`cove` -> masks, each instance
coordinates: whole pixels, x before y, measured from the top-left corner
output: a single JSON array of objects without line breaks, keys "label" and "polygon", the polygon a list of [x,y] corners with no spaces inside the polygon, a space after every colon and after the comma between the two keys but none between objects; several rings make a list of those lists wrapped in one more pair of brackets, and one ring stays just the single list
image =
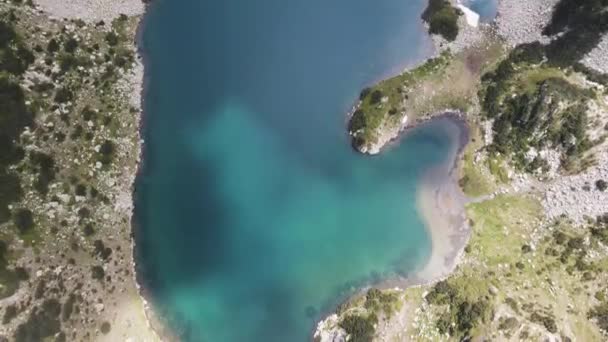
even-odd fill
[{"label": "cove", "polygon": [[143,136],[145,141],[142,169],[136,184],[136,256],[139,276],[155,308],[184,341],[307,341],[316,321],[357,289],[395,277],[406,277],[425,265],[432,245],[415,202],[421,179],[430,168],[445,161],[454,143],[441,122],[415,129],[380,156],[368,157],[357,153],[349,146],[345,115],[364,86],[421,60],[431,52],[431,44],[419,18],[426,0],[313,0],[299,1],[271,0],[259,1],[155,0],[146,16],[143,34],[143,48],[146,55],[146,81]]}]

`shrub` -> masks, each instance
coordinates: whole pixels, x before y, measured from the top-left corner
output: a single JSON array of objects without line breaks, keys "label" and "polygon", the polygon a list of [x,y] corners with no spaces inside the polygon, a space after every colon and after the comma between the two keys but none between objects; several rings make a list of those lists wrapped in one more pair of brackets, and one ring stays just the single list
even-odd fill
[{"label": "shrub", "polygon": [[24,234],[30,231],[34,226],[33,215],[30,210],[25,208],[21,208],[16,210],[13,216],[13,221],[18,230],[20,234]]},{"label": "shrub", "polygon": [[14,30],[14,28],[5,22],[4,21],[0,21],[0,47],[4,47],[6,46],[17,37],[16,33]]},{"label": "shrub", "polygon": [[104,269],[100,266],[92,266],[91,269],[92,278],[99,281],[103,281],[105,274],[105,273]]},{"label": "shrub", "polygon": [[608,183],[604,180],[597,180],[595,184],[597,189],[600,191],[605,191],[608,187]]},{"label": "shrub", "polygon": [[85,236],[88,237],[93,235],[94,233],[95,235],[95,231],[91,223],[89,223],[85,225],[83,231]]},{"label": "shrub", "polygon": [[443,305],[448,303],[454,301],[457,294],[457,290],[451,286],[448,282],[444,280],[445,281],[439,281],[427,295],[424,299],[430,304]]},{"label": "shrub", "polygon": [[51,39],[47,45],[47,52],[53,54],[58,51],[60,47],[58,42],[57,42],[55,38]]},{"label": "shrub", "polygon": [[9,24],[0,20],[0,57],[0,72],[4,71],[16,75],[21,75],[35,59],[31,51],[26,48],[22,43],[14,28]]},{"label": "shrub", "polygon": [[95,254],[102,258],[102,260],[107,260],[110,256],[112,252],[112,248],[106,247],[102,240],[95,240],[94,243],[94,254]]},{"label": "shrub", "polygon": [[366,127],[366,117],[364,113],[361,109],[357,109],[353,114],[349,123],[349,131],[353,133],[357,131]]},{"label": "shrub", "polygon": [[588,314],[588,318],[596,319],[598,325],[604,332],[608,333],[608,302],[603,302],[591,309]]},{"label": "shrub", "polygon": [[54,101],[58,103],[66,103],[72,100],[73,98],[73,94],[69,89],[63,88],[59,88],[56,92],[55,94]]},{"label": "shrub", "polygon": [[68,53],[74,53],[78,47],[78,42],[77,40],[73,38],[70,38],[65,42],[64,47],[64,51]]},{"label": "shrub", "polygon": [[65,321],[69,320],[71,316],[74,309],[74,306],[76,302],[77,297],[73,293],[69,295],[69,296],[65,303],[63,304],[62,311],[62,320]]},{"label": "shrub", "polygon": [[16,342],[42,341],[56,334],[60,331],[61,325],[59,318],[61,311],[61,304],[55,299],[47,299],[42,303],[41,307],[34,308],[30,314],[27,321],[17,326],[14,334],[14,338]]},{"label": "shrub", "polygon": [[65,73],[78,66],[78,62],[77,58],[72,55],[68,54],[62,54],[59,59],[59,66],[62,73]]},{"label": "shrub", "polygon": [[105,140],[103,144],[100,147],[100,161],[104,164],[110,164],[115,150],[114,144],[110,141],[109,140]]},{"label": "shrub", "polygon": [[556,333],[557,331],[557,326],[554,318],[547,315],[543,315],[536,312],[535,312],[531,314],[530,321],[535,322],[543,325],[548,331],[552,333]]},{"label": "shrub", "polygon": [[371,94],[370,99],[370,103],[372,104],[376,104],[380,103],[383,96],[383,93],[379,90],[374,90]]},{"label": "shrub", "polygon": [[111,326],[109,322],[106,321],[102,323],[100,329],[103,334],[108,334],[110,332],[111,328]]},{"label": "shrub", "polygon": [[346,331],[350,336],[349,341],[354,342],[371,342],[375,333],[375,330],[374,326],[378,321],[375,315],[372,314],[367,317],[363,317],[358,315],[349,315],[344,318],[340,323],[340,327]]},{"label": "shrub", "polygon": [[11,304],[6,307],[3,318],[2,323],[3,324],[5,325],[11,322],[11,320],[17,316],[17,308],[15,305]]},{"label": "shrub", "polygon": [[105,38],[107,42],[110,46],[116,46],[119,42],[119,38],[117,34],[113,32],[108,32],[105,37]]},{"label": "shrub", "polygon": [[48,187],[51,182],[55,180],[55,163],[53,157],[47,154],[40,152],[32,152],[31,157],[30,155],[31,162],[38,170],[38,176],[34,186],[37,191],[42,194],[48,194]]},{"label": "shrub", "polygon": [[75,189],[75,195],[78,196],[85,197],[87,193],[86,188],[86,186],[82,184],[78,184]]},{"label": "shrub", "polygon": [[454,8],[448,0],[429,0],[429,3],[422,15],[422,19],[429,24],[429,32],[432,34],[439,34],[449,41],[454,41],[459,33],[458,22],[458,17],[462,14],[460,10]]},{"label": "shrub", "polygon": [[22,191],[20,183],[20,179],[12,173],[7,173],[0,169],[0,224],[4,223],[10,220],[11,216],[10,210],[8,209],[8,205],[19,200],[22,195]]}]

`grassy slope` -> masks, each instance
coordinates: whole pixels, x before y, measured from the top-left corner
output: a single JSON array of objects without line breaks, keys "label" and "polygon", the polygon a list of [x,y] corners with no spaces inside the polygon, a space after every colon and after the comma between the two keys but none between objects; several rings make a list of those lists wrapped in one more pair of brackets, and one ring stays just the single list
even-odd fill
[{"label": "grassy slope", "polygon": [[[447,281],[460,295],[470,300],[487,299],[492,303],[494,318],[477,324],[470,332],[471,336],[483,336],[495,339],[538,339],[549,332],[542,322],[535,321],[535,314],[555,320],[558,335],[581,338],[586,341],[599,341],[604,340],[597,326],[587,318],[587,312],[599,302],[594,296],[599,291],[605,291],[605,285],[608,281],[608,260],[604,257],[591,258],[588,262],[593,278],[583,277],[585,271],[574,266],[584,250],[588,256],[600,251],[601,247],[592,239],[589,245],[580,250],[576,250],[564,261],[560,260],[569,241],[575,238],[589,238],[589,231],[574,230],[567,222],[545,225],[541,224],[541,206],[533,196],[512,196],[504,195],[491,200],[468,206],[468,213],[473,223],[473,233],[464,262]],[[421,340],[438,338],[440,334],[436,327],[440,315],[450,308],[446,305],[428,305],[420,320],[424,329],[410,327],[410,334],[418,335]],[[553,237],[554,231],[562,231],[569,237],[564,245],[558,245]],[[557,245],[559,256],[546,256],[546,250]],[[518,322],[511,327],[500,324],[508,318],[514,319]],[[537,241],[532,251],[524,250],[522,246],[531,245],[531,241]],[[419,289],[409,289],[405,292],[419,292]],[[433,287],[425,287],[428,292]]]}]

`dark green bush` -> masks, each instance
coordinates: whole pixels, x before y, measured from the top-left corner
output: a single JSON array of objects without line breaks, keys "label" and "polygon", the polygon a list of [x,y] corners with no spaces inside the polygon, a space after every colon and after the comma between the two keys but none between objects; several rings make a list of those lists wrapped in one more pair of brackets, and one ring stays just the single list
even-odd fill
[{"label": "dark green bush", "polygon": [[109,258],[112,252],[112,248],[106,247],[102,240],[95,240],[94,243],[94,254],[95,254],[105,261]]},{"label": "dark green bush", "polygon": [[17,308],[15,305],[11,304],[6,307],[3,318],[2,323],[3,324],[5,325],[9,323],[17,316],[18,312],[17,313]]},{"label": "dark green bush", "polygon": [[42,341],[56,334],[60,331],[61,325],[59,318],[61,311],[61,304],[55,299],[48,299],[43,302],[41,307],[34,308],[30,314],[27,321],[18,325],[14,335],[15,342],[23,342]]},{"label": "dark green bush", "polygon": [[103,281],[104,279],[105,273],[104,269],[100,266],[92,266],[91,269],[92,278],[99,281]]},{"label": "dark green bush", "polygon": [[47,45],[47,52],[53,54],[59,50],[60,46],[56,39],[52,38]]},{"label": "dark green bush", "polygon": [[110,141],[105,139],[104,143],[101,144],[100,148],[100,152],[99,159],[103,164],[107,165],[111,163],[114,155],[115,149],[114,144]]},{"label": "dark green bush", "polygon": [[605,191],[608,187],[608,183],[604,180],[597,180],[595,184],[597,189],[600,191]]},{"label": "dark green bush", "polygon": [[100,329],[103,334],[108,334],[110,332],[111,328],[111,326],[109,322],[106,321],[102,323]]},{"label": "dark green bush", "polygon": [[69,101],[73,100],[73,92],[66,88],[58,88],[55,94],[54,101],[58,103],[66,103]]},{"label": "dark green bush", "polygon": [[590,310],[588,314],[588,318],[596,319],[598,325],[604,332],[608,333],[608,302],[604,301]]},{"label": "dark green bush", "polygon": [[349,123],[349,131],[354,133],[355,132],[366,127],[366,117],[364,113],[361,109],[357,109],[353,114]]},{"label": "dark green bush", "polygon": [[340,327],[346,331],[350,336],[349,341],[354,342],[371,342],[375,333],[374,325],[378,322],[377,317],[372,314],[367,317],[364,317],[356,315],[349,315],[345,317],[340,323]]},{"label": "dark green bush", "polygon": [[69,296],[65,303],[63,304],[62,311],[62,320],[65,321],[69,320],[74,310],[74,306],[75,306],[77,300],[77,296],[73,293],[69,295]]},{"label": "dark green bush", "polygon": [[13,215],[13,220],[14,224],[17,228],[20,234],[24,234],[30,231],[34,226],[33,214],[29,209],[23,208],[19,208],[21,209],[17,209]]},{"label": "dark green bush", "polygon": [[16,75],[21,75],[29,66],[34,60],[34,56],[30,50],[24,45],[22,43],[20,38],[10,24],[0,20],[0,72],[4,71]]},{"label": "dark green bush", "polygon": [[74,53],[78,47],[78,41],[74,38],[71,37],[65,42],[64,47],[64,51],[68,53]]},{"label": "dark green bush", "polygon": [[533,312],[530,318],[530,320],[533,322],[541,324],[550,332],[552,333],[556,333],[557,331],[557,326],[554,318],[548,315],[543,315],[537,312]]},{"label": "dark green bush", "polygon": [[38,176],[34,184],[34,188],[40,193],[44,195],[48,193],[49,184],[55,180],[56,173],[55,172],[55,163],[53,157],[47,154],[40,152],[32,152],[30,158],[32,166],[36,168],[38,172]]},{"label": "dark green bush", "polygon": [[10,210],[8,209],[8,205],[19,200],[22,195],[22,191],[19,178],[12,173],[6,173],[2,170],[0,170],[0,224],[6,222],[10,220],[11,216]]},{"label": "dark green bush", "polygon": [[370,104],[376,104],[380,103],[383,96],[382,92],[379,90],[375,90],[371,93],[370,100]]},{"label": "dark green bush", "polygon": [[449,0],[429,0],[429,3],[422,15],[422,19],[429,24],[429,32],[432,34],[439,34],[449,41],[454,41],[459,33],[458,22],[458,17],[463,14],[460,10],[452,6]]},{"label": "dark green bush", "polygon": [[90,223],[89,223],[85,225],[83,229],[84,235],[87,237],[91,236],[95,234],[95,231],[92,224]]},{"label": "dark green bush", "polygon": [[119,42],[119,38],[117,34],[113,32],[108,32],[105,37],[105,38],[107,42],[110,46],[116,46]]}]

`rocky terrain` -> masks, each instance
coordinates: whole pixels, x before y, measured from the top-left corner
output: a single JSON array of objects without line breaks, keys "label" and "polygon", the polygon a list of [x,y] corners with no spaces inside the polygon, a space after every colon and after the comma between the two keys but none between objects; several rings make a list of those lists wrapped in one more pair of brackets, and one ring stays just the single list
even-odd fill
[{"label": "rocky terrain", "polygon": [[502,0],[498,2],[499,6],[496,21],[496,25],[499,35],[505,38],[509,45],[514,46],[524,43],[528,43],[536,41],[547,42],[548,38],[542,35],[542,30],[550,21],[553,9],[558,0],[537,0],[533,1],[519,0]]},{"label": "rocky terrain", "polygon": [[608,54],[608,35],[604,35],[602,39],[598,45],[584,57],[583,62],[586,66],[599,71],[603,73],[608,73],[608,62],[606,58]]},{"label": "rocky terrain", "polygon": [[[465,99],[463,107],[471,130],[471,139],[462,157],[460,186],[469,197],[467,212],[472,233],[460,265],[450,277],[434,283],[402,289],[364,291],[339,307],[336,313],[317,325],[316,341],[492,340],[509,341],[532,340],[555,341],[605,341],[608,337],[608,305],[606,288],[608,269],[608,116],[607,77],[604,73],[608,55],[602,53],[606,39],[596,40],[598,34],[605,34],[603,25],[593,26],[598,32],[586,32],[585,23],[601,19],[594,5],[578,12],[568,11],[552,14],[558,0],[538,1],[501,0],[499,17],[493,25],[496,36],[486,35],[484,41],[495,39],[497,45],[505,44],[501,54],[453,54],[446,65],[425,70],[420,84],[437,73],[450,85],[459,84],[447,70],[459,63],[480,65],[481,81],[470,81],[473,97]],[[376,138],[392,119],[379,120],[371,131],[364,131],[371,126],[361,125],[353,134],[355,147],[366,153],[378,153],[383,147]],[[419,117],[428,118],[450,107],[437,101],[437,93],[422,93],[418,104],[410,95],[396,113],[404,113],[425,103],[436,110]],[[356,109],[380,114],[392,100],[386,85],[396,81],[386,80],[370,88],[366,95],[381,90],[379,105],[371,111],[364,98]],[[391,304],[387,306],[367,305],[371,291],[375,299],[390,294]],[[580,49],[572,45],[580,31],[588,33]],[[571,21],[573,30],[568,31],[552,19]],[[446,85],[447,93],[438,98],[449,97],[454,88]],[[418,122],[408,115],[408,128]],[[440,82],[431,89],[442,89]]]},{"label": "rocky terrain", "polygon": [[139,295],[134,276],[131,235],[132,188],[138,165],[141,143],[139,139],[140,97],[143,70],[134,43],[144,5],[139,1],[61,1],[41,0],[36,2],[4,1],[0,3],[1,56],[0,61],[0,94],[3,103],[0,139],[3,153],[9,151],[10,158],[3,159],[0,183],[0,291],[0,340],[23,341],[117,341],[121,340],[152,341],[159,339],[148,326],[144,302]]}]

